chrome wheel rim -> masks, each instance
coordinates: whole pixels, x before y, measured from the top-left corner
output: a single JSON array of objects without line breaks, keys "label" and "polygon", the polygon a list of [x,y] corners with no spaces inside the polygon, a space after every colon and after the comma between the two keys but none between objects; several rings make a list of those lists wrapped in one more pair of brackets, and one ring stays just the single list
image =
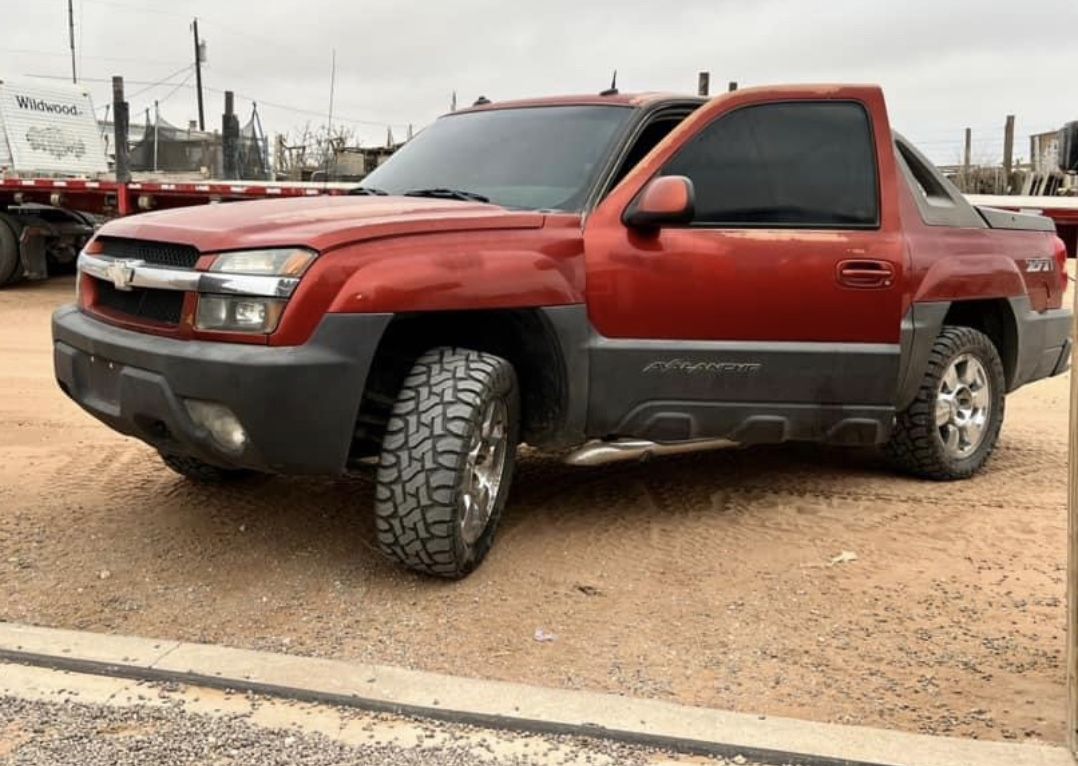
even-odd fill
[{"label": "chrome wheel rim", "polygon": [[508,412],[505,403],[498,398],[487,403],[478,427],[474,429],[465,462],[464,484],[461,499],[460,533],[463,543],[469,548],[475,544],[489,524],[498,496],[504,470],[507,451]]},{"label": "chrome wheel rim", "polygon": [[985,367],[974,355],[968,353],[957,356],[948,367],[940,382],[935,408],[935,422],[946,454],[953,458],[963,459],[973,454],[984,440],[991,412],[991,386]]}]

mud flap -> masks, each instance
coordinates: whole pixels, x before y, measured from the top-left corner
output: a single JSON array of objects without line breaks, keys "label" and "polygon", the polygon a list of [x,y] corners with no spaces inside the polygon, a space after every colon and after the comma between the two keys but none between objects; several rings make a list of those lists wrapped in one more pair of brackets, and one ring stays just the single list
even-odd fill
[{"label": "mud flap", "polygon": [[19,236],[20,250],[20,255],[25,277],[31,280],[40,280],[47,278],[46,245],[46,238],[50,233],[47,229],[36,226],[28,226],[23,228]]}]

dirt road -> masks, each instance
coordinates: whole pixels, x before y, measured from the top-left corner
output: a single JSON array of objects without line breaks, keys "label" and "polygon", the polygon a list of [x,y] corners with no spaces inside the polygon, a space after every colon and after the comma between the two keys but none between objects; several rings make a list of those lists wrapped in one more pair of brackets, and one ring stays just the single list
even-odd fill
[{"label": "dirt road", "polygon": [[[1066,379],[1045,381],[1010,397],[1001,445],[986,475],[962,484],[923,483],[893,475],[873,453],[798,447],[713,453],[595,469],[573,469],[543,456],[525,456],[496,547],[481,570],[462,583],[431,582],[396,570],[373,552],[370,482],[268,479],[221,490],[195,487],[170,474],[145,445],[114,435],[64,398],[52,381],[48,313],[72,294],[69,279],[0,291],[0,619],[359,659],[459,674],[652,697],[736,710],[976,737],[1059,740],[1063,737]],[[536,642],[537,627],[557,635],[555,642]],[[857,559],[828,565],[845,550]]]}]

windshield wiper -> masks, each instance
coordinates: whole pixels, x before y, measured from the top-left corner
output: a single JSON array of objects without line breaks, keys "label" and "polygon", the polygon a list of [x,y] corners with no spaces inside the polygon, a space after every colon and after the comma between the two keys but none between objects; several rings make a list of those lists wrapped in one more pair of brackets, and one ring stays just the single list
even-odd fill
[{"label": "windshield wiper", "polygon": [[417,189],[404,192],[404,196],[437,198],[442,199],[453,199],[465,201],[473,201],[485,203],[490,201],[488,197],[470,191],[438,187],[440,188]]},{"label": "windshield wiper", "polygon": [[357,186],[349,189],[347,195],[368,196],[387,196],[389,192],[372,187]]}]

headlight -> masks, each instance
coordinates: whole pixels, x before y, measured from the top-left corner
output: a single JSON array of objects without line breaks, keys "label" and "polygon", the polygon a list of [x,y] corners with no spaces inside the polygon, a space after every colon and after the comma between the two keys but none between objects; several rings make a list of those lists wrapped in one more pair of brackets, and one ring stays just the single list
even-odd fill
[{"label": "headlight", "polygon": [[300,277],[317,255],[313,251],[295,248],[282,248],[280,249],[270,249],[228,252],[218,255],[210,268],[212,272],[253,275],[270,275]]},{"label": "headlight", "polygon": [[270,333],[275,330],[286,303],[283,299],[236,296],[204,295],[199,295],[196,319],[196,329],[226,332],[261,333]]}]

